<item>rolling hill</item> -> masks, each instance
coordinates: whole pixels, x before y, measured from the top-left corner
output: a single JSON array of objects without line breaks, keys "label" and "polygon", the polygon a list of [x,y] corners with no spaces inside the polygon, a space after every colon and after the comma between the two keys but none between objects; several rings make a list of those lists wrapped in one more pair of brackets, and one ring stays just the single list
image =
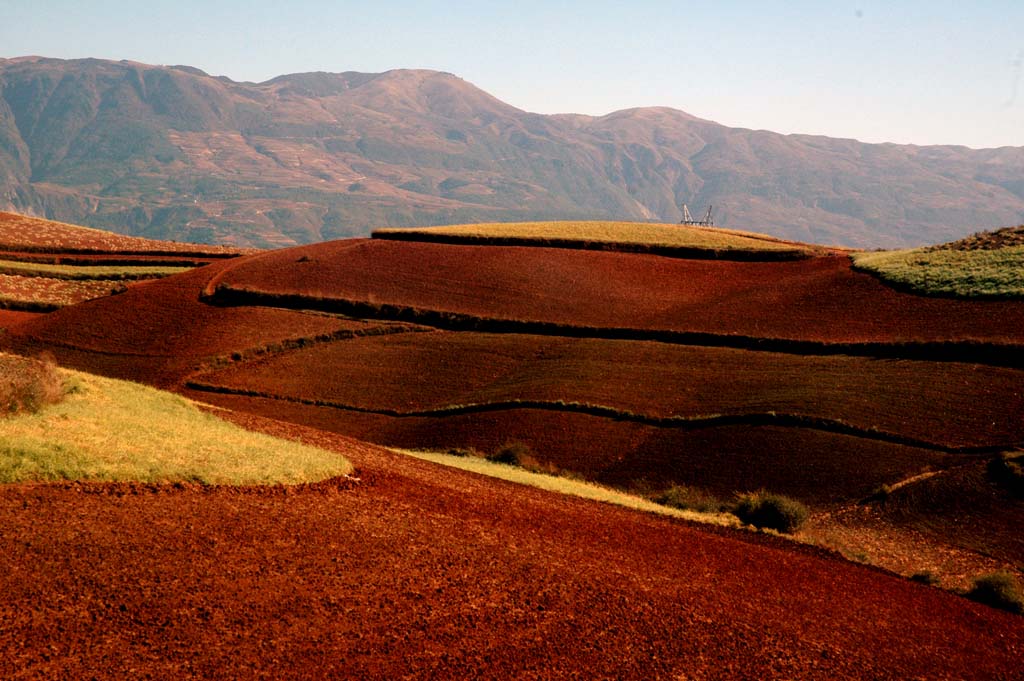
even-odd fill
[{"label": "rolling hill", "polygon": [[[676,241],[706,252],[670,256],[628,251],[630,234],[644,243],[646,231],[623,229],[618,251],[544,241],[580,233],[579,224],[509,225],[496,244],[394,239],[385,234],[252,254],[224,261],[14,325],[3,342],[23,352],[48,350],[73,367],[168,387],[231,409],[262,414],[388,446],[493,450],[509,440],[528,444],[543,462],[618,487],[689,485],[723,496],[760,486],[793,495],[823,511],[849,505],[924,473],[957,471],[1024,444],[1021,397],[1024,302],[1018,297],[993,300],[918,295],[892,288],[871,274],[855,271],[849,253],[791,243],[780,260],[777,241],[746,235],[681,228]],[[1016,544],[994,553],[1016,565],[1024,560]],[[968,551],[959,535],[949,541],[956,551]]]},{"label": "rolling hill", "polygon": [[912,246],[950,240],[978,230],[1020,223],[1024,216],[1024,149],[903,146],[730,128],[668,108],[629,109],[601,116],[531,114],[506,104],[452,74],[418,70],[290,74],[257,84],[210,76],[197,69],[89,59],[71,61],[27,57],[0,60],[0,207],[152,238],[262,246],[294,245],[368,233],[373,227],[548,219],[609,219],[675,222],[682,203],[717,206],[718,224],[809,242],[866,247]]},{"label": "rolling hill", "polygon": [[[838,552],[907,576],[927,569],[948,588],[961,588],[983,571],[1024,566],[1018,529],[1024,501],[985,473],[993,457],[1023,444],[1024,298],[983,299],[917,295],[855,270],[848,252],[734,232],[673,228],[673,251],[645,252],[663,234],[647,225],[622,225],[595,247],[602,225],[554,223],[419,232],[420,240],[353,239],[210,260],[207,265],[13,324],[0,338],[4,349],[52,353],[63,365],[174,389],[237,425],[342,454],[356,467],[351,476],[290,487],[115,481],[71,471],[69,482],[0,484],[1,675],[193,675],[394,677],[564,677],[580,673],[613,678],[1015,678],[1024,642],[1024,618],[845,559]],[[615,487],[641,491],[682,484],[719,495],[761,487],[798,497],[813,510],[810,526],[795,536],[835,552],[733,527],[699,524],[535,489],[401,454],[378,445],[490,451],[511,440],[529,445],[542,463]],[[67,411],[113,384],[79,374],[87,390],[38,415],[65,429],[86,424]],[[203,428],[192,444],[172,428],[169,437],[206,466],[224,466],[203,451]],[[151,390],[117,383],[130,405]],[[125,458],[131,446],[101,447],[102,457]],[[157,480],[137,452],[138,480]],[[984,243],[1012,249],[1015,239],[1003,234]],[[292,462],[274,445],[269,464]]]}]

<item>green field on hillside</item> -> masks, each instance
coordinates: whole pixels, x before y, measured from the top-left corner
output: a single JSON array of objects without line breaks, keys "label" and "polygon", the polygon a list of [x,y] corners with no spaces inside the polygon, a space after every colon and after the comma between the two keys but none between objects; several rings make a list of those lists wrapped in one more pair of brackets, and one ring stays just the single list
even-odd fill
[{"label": "green field on hillside", "polygon": [[247,431],[213,416],[182,397],[136,384],[60,369],[68,393],[61,402],[41,408],[37,413],[21,413],[0,418],[0,482],[55,481],[69,480],[92,481],[195,482],[206,484],[293,484],[318,481],[352,472],[352,466],[342,455]]},{"label": "green field on hillside", "polygon": [[968,298],[1011,298],[1024,297],[1024,246],[1009,246],[988,250],[956,250],[940,248],[920,248],[906,250],[856,253],[852,256],[855,269],[870,273],[891,284],[923,295],[949,295]]}]

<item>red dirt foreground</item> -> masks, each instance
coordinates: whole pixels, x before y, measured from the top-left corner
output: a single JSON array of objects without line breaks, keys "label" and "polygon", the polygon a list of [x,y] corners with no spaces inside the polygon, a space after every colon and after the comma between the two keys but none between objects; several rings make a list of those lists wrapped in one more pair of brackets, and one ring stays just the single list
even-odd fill
[{"label": "red dirt foreground", "polygon": [[248,418],[246,424],[339,449],[359,466],[360,483],[327,482],[298,490],[76,485],[20,485],[0,487],[0,676],[7,678],[109,678],[138,677],[273,678],[745,678],[1018,679],[1024,647],[1024,619],[949,594],[752,533],[703,529],[685,523],[529,489],[404,458],[320,432]]}]

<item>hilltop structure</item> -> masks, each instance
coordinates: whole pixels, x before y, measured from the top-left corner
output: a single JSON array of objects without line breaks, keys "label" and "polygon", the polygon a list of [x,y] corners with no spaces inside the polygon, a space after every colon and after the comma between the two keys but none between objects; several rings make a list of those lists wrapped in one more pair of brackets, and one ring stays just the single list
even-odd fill
[{"label": "hilltop structure", "polygon": [[712,214],[713,205],[709,205],[706,213],[703,219],[700,220],[694,219],[689,210],[687,204],[682,204],[683,217],[679,224],[693,226],[714,226]]}]

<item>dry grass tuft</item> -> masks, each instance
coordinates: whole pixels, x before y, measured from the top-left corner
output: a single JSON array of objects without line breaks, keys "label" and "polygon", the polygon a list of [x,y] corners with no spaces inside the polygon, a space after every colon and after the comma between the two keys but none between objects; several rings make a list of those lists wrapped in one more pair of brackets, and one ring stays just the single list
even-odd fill
[{"label": "dry grass tuft", "polygon": [[759,528],[773,529],[785,533],[795,532],[809,518],[809,510],[800,502],[785,496],[762,491],[740,495],[733,512],[743,523]]},{"label": "dry grass tuft", "polygon": [[65,394],[64,382],[51,355],[42,355],[36,359],[4,354],[0,356],[0,410],[4,414],[35,413],[45,406],[60,402]]}]

